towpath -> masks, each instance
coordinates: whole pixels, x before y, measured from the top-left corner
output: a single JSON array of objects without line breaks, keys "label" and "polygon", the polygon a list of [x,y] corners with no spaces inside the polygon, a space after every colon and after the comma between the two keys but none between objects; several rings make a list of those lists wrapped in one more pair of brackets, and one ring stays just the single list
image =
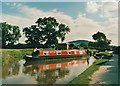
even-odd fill
[{"label": "towpath", "polygon": [[91,77],[92,81],[91,80],[90,84],[118,84],[118,55],[115,55],[111,58],[113,59],[108,60],[110,61],[104,64],[105,65],[100,66],[99,70],[94,73]]}]

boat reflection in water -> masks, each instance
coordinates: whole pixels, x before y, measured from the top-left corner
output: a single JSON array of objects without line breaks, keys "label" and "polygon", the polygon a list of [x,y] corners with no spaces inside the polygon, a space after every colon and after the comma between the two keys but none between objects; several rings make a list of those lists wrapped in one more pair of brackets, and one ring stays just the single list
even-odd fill
[{"label": "boat reflection in water", "polygon": [[33,76],[35,76],[36,82],[37,80],[39,84],[52,84],[56,83],[57,80],[60,79],[64,78],[67,74],[68,76],[70,71],[68,67],[80,64],[80,63],[85,64],[86,60],[84,59],[79,59],[75,60],[71,59],[72,60],[68,59],[69,60],[65,59],[63,60],[62,58],[62,60],[49,62],[48,61],[42,62],[39,61],[35,63],[35,62],[30,64],[29,62],[24,64],[25,68],[25,69],[24,73],[29,74]]},{"label": "boat reflection in water", "polygon": [[[85,58],[84,60],[82,59],[78,59],[80,60],[74,60],[66,62],[59,63],[49,64],[42,65],[38,65],[39,71],[50,70],[54,69],[63,68],[75,65],[81,63],[79,62],[84,63],[86,62]],[[35,68],[34,71],[36,71]]]},{"label": "boat reflection in water", "polygon": [[14,62],[8,63],[3,63],[2,68],[3,68],[2,72],[3,74],[2,79],[2,83],[5,84],[65,84],[67,83],[80,74],[85,70],[92,64],[94,60],[90,60],[90,64],[88,66],[86,60],[83,58],[79,58],[75,59],[75,58],[68,59],[64,58],[66,59],[47,60],[37,61],[25,62],[25,60],[21,60],[18,62],[12,61]]}]

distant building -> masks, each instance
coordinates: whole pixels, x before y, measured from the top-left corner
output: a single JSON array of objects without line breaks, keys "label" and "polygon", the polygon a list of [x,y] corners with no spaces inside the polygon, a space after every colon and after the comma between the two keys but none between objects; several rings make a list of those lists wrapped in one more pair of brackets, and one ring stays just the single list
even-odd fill
[{"label": "distant building", "polygon": [[68,50],[69,48],[69,43],[60,43],[57,45],[57,49],[60,50]]}]

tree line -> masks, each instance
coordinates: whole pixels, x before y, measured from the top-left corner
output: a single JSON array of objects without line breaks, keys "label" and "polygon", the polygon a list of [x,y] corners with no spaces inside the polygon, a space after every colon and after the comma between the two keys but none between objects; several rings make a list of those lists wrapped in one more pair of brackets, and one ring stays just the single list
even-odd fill
[{"label": "tree line", "polygon": [[[66,33],[67,35],[70,31],[70,28],[66,25],[62,23],[60,23],[53,17],[45,17],[43,18],[39,18],[35,23],[35,25],[30,25],[32,26],[23,28],[23,34],[20,33],[20,29],[19,26],[17,26],[11,25],[5,22],[0,23],[0,27],[2,30],[2,47],[5,48],[10,48],[8,47],[12,48],[16,46],[20,47],[24,46],[25,47],[44,47],[42,46],[47,47],[56,46],[60,40],[62,43],[65,39]],[[18,42],[20,37],[22,36],[20,35],[25,35],[25,36],[27,39],[25,41],[26,44],[21,44]]]},{"label": "tree line", "polygon": [[107,38],[105,34],[101,32],[98,32],[94,34],[93,33],[92,38],[96,41],[94,42],[89,42],[88,46],[94,47],[95,48],[101,50],[109,49],[110,48],[109,44],[111,43],[111,40],[107,39]]},{"label": "tree line", "polygon": [[[59,41],[63,42],[65,40],[65,36],[70,32],[70,30],[69,26],[66,25],[57,21],[54,17],[46,17],[42,18],[39,18],[35,23],[35,25],[30,25],[32,26],[23,28],[23,34],[21,34],[21,32],[19,26],[11,25],[5,22],[0,23],[0,27],[2,31],[2,48],[31,48],[38,47],[45,48],[43,47],[50,48],[52,46],[56,46],[59,42]],[[92,38],[96,41],[94,42],[89,42],[88,46],[91,47],[93,47],[99,49],[104,49],[108,47],[111,42],[111,40],[107,39],[107,38],[104,33],[100,32],[98,32],[94,34],[93,33]],[[22,35],[26,35],[25,36],[26,38],[25,43],[27,44],[21,44],[20,45],[19,40]],[[81,45],[84,47],[83,45],[85,44]]]}]

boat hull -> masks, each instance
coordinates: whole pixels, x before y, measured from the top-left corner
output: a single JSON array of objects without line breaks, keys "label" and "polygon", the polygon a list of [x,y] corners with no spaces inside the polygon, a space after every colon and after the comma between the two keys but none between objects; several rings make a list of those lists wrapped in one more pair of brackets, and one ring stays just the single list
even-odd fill
[{"label": "boat hull", "polygon": [[56,59],[69,58],[81,58],[81,57],[86,55],[86,51],[84,50],[77,50],[73,49],[75,50],[45,50],[37,51],[32,53],[32,56],[27,55],[23,58],[27,61],[40,60],[45,60],[52,59]]},{"label": "boat hull", "polygon": [[26,55],[25,54],[24,59],[27,61],[31,61],[44,60],[57,59],[72,58],[82,58],[84,56],[86,55],[80,55],[68,56],[33,56],[35,57],[31,56],[30,57]]}]

